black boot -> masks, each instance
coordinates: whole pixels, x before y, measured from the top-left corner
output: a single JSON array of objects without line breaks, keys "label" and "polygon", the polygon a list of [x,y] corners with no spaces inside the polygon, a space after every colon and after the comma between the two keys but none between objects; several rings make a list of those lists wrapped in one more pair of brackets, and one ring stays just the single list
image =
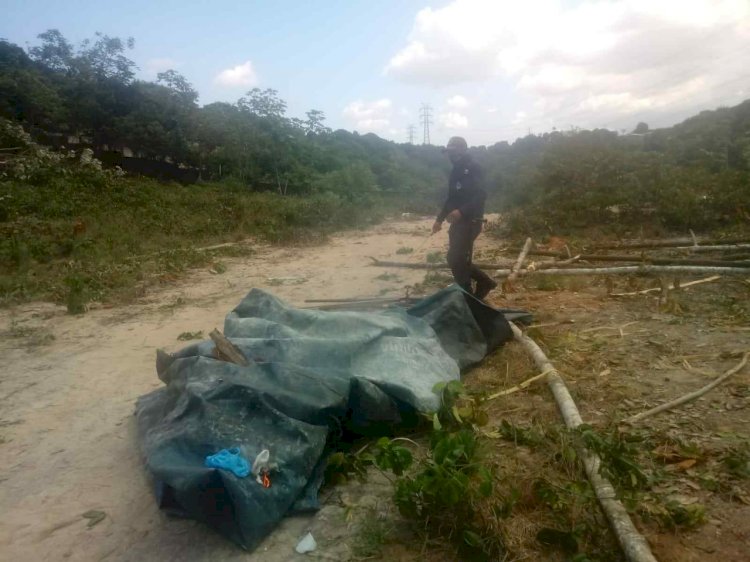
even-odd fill
[{"label": "black boot", "polygon": [[484,300],[487,295],[493,290],[497,287],[497,282],[491,279],[481,280],[477,281],[476,288],[474,295],[478,300]]}]

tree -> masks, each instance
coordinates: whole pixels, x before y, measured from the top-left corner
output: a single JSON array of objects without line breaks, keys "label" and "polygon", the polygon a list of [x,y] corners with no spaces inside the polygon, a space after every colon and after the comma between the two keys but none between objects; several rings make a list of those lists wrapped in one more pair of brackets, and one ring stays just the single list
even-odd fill
[{"label": "tree", "polygon": [[0,115],[36,126],[59,128],[66,120],[63,101],[50,77],[39,71],[38,67],[20,47],[0,40]]},{"label": "tree", "polygon": [[76,57],[76,64],[82,72],[91,71],[97,78],[110,78],[125,84],[131,82],[134,76],[134,72],[137,68],[134,62],[124,55],[125,49],[134,49],[134,39],[130,37],[124,41],[119,38],[110,36],[97,32],[95,41],[84,40]]},{"label": "tree", "polygon": [[183,101],[190,105],[194,105],[198,98],[198,93],[183,75],[171,69],[157,74],[157,83],[162,83],[174,93]]},{"label": "tree", "polygon": [[71,69],[74,53],[73,47],[62,34],[58,29],[50,29],[36,36],[43,41],[41,45],[33,47],[29,49],[29,54],[32,59],[55,71],[67,71]]},{"label": "tree", "polygon": [[324,111],[314,109],[306,112],[307,120],[303,122],[303,126],[307,134],[313,134],[313,135],[330,133],[331,129],[322,124],[326,119]]},{"label": "tree", "polygon": [[279,98],[277,89],[270,89],[262,90],[258,88],[254,88],[247,92],[246,95],[238,100],[237,105],[241,110],[251,113],[259,117],[268,118],[280,118],[285,115],[287,106],[285,102]]},{"label": "tree", "polygon": [[639,122],[633,132],[633,134],[644,134],[648,132],[649,132],[649,127],[647,123],[643,122]]}]

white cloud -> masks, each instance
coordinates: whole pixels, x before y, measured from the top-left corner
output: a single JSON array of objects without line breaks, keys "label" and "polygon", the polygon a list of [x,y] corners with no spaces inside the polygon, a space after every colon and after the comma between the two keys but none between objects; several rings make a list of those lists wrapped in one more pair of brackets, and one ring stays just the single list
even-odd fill
[{"label": "white cloud", "polygon": [[235,87],[239,86],[248,87],[254,86],[258,84],[258,78],[254,69],[252,62],[248,60],[242,64],[223,70],[215,77],[214,82],[219,85],[227,87]]},{"label": "white cloud", "polygon": [[461,95],[454,95],[446,100],[446,104],[450,107],[460,109],[467,107],[469,103],[467,99]]},{"label": "white cloud", "polygon": [[447,129],[464,129],[468,127],[468,117],[458,112],[451,111],[438,114],[438,122]]},{"label": "white cloud", "polygon": [[525,111],[517,111],[512,121],[513,124],[516,125],[523,123],[527,116]]},{"label": "white cloud", "polygon": [[357,100],[350,103],[344,108],[343,114],[352,124],[356,130],[368,132],[388,132],[393,128],[390,127],[393,114],[393,109],[391,100],[387,98],[383,98],[372,102],[366,102],[361,100]]},{"label": "white cloud", "polygon": [[146,61],[144,71],[150,76],[156,77],[157,74],[171,69],[176,69],[182,64],[175,60],[167,57],[161,58],[153,58]]},{"label": "white cloud", "polygon": [[[546,126],[556,121],[587,126],[640,117],[666,120],[667,115],[686,115],[698,108],[734,103],[750,95],[750,73],[745,62],[750,54],[750,0],[608,0],[572,4],[564,0],[530,0],[523,2],[492,0],[455,0],[440,8],[426,8],[418,12],[406,44],[389,60],[384,73],[403,81],[431,87],[445,87],[470,81],[518,98],[514,110],[525,111],[524,125]],[[463,96],[454,96],[446,102],[453,110],[466,108],[449,102]]]}]

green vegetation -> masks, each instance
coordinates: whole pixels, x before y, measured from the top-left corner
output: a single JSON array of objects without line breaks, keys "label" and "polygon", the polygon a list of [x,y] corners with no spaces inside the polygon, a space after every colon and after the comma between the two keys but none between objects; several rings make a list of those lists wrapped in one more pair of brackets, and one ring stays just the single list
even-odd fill
[{"label": "green vegetation", "polygon": [[[28,51],[0,39],[0,304],[42,297],[66,304],[71,313],[84,312],[91,301],[137,298],[149,284],[169,281],[189,267],[204,266],[218,274],[225,270],[217,255],[247,252],[247,245],[202,252],[202,246],[252,237],[273,242],[313,240],[338,229],[367,225],[381,219],[387,210],[434,212],[442,197],[449,163],[435,146],[398,145],[373,135],[329,130],[322,112],[310,109],[303,119],[286,116],[286,104],[275,90],[252,89],[234,103],[197,104],[197,91],[173,69],[159,74],[156,83],[135,80],[133,62],[126,56],[134,42],[101,34],[75,47],[56,30],[48,30]],[[514,234],[560,234],[580,228],[606,228],[609,235],[648,230],[743,230],[750,218],[750,100],[735,107],[705,112],[671,128],[651,131],[642,123],[631,136],[605,130],[554,132],[471,149],[485,171],[489,210],[502,210],[506,217],[499,227]],[[120,169],[106,170],[94,157],[129,149],[143,161],[195,172],[199,183],[188,186],[125,177]],[[440,284],[437,272],[423,286]],[[443,261],[434,254],[427,261]]]},{"label": "green vegetation", "polygon": [[[601,457],[600,473],[611,481],[622,504],[641,524],[661,530],[688,530],[706,522],[706,510],[693,486],[684,486],[685,478],[698,478],[705,491],[733,497],[743,497],[736,484],[748,477],[749,447],[745,439],[714,449],[704,449],[693,443],[679,441],[667,432],[622,430],[614,426],[596,429],[586,424],[572,431],[560,424],[541,424],[535,420],[523,427],[504,419],[495,425],[487,415],[483,395],[469,394],[459,381],[436,386],[442,398],[442,408],[430,418],[431,431],[414,442],[403,438],[377,440],[351,454],[335,453],[329,459],[327,474],[330,483],[354,477],[363,481],[372,467],[382,472],[393,482],[395,506],[426,546],[456,548],[461,560],[482,560],[528,556],[531,552],[563,555],[567,561],[607,561],[624,559],[599,507],[598,500],[585,475],[580,452],[585,448]],[[397,522],[380,520],[358,540],[362,556],[378,552]]]},{"label": "green vegetation", "polygon": [[365,195],[380,191],[391,196],[418,193],[413,210],[425,210],[424,193],[444,185],[448,162],[435,147],[401,147],[371,134],[364,135],[326,128],[323,111],[309,110],[303,119],[286,116],[286,103],[274,89],[252,89],[234,103],[217,102],[198,107],[198,95],[189,82],[174,69],[159,73],[155,83],[134,79],[135,63],[126,56],[134,44],[133,38],[125,40],[100,34],[76,47],[57,30],[48,30],[38,36],[40,43],[26,52],[19,46],[0,40],[0,116],[22,123],[41,138],[68,146],[68,135],[98,150],[121,151],[125,146],[144,158],[181,163],[198,170],[203,181],[230,180],[253,191],[272,191],[281,195],[327,193],[361,203]]},{"label": "green vegetation", "polygon": [[671,128],[656,130],[640,136],[622,135],[606,130],[555,132],[518,139],[514,144],[500,143],[477,152],[477,158],[483,164],[495,189],[489,194],[494,205],[507,212],[508,226],[517,234],[563,234],[579,228],[599,227],[618,234],[635,226],[646,226],[655,230],[698,230],[747,226],[750,216],[750,106],[749,100],[735,107],[705,112]]},{"label": "green vegetation", "polygon": [[223,264],[215,261],[215,255],[252,251],[243,245],[204,251],[197,248],[220,242],[254,237],[272,242],[314,239],[341,228],[364,226],[380,219],[390,203],[374,198],[381,204],[366,209],[332,193],[285,197],[274,193],[254,193],[234,183],[192,185],[163,184],[150,180],[125,178],[121,174],[105,170],[86,152],[79,156],[55,153],[37,145],[20,127],[0,119],[0,139],[20,149],[10,165],[0,169],[0,302],[9,303],[41,297],[66,304],[71,313],[83,313],[88,302],[138,296],[147,285],[167,281],[190,267],[211,265],[216,274],[225,270]]}]

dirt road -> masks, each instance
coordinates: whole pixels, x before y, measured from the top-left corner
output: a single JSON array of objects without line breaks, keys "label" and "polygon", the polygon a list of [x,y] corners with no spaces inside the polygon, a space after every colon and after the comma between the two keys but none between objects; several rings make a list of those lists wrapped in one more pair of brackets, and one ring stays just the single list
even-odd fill
[{"label": "dirt road", "polygon": [[[384,259],[424,260],[426,253],[443,249],[447,239],[445,233],[428,238],[430,219],[393,221],[366,231],[349,232],[335,237],[325,246],[298,248],[259,247],[252,258],[224,260],[228,268],[222,275],[198,270],[178,285],[151,293],[144,301],[130,306],[93,310],[82,316],[68,316],[63,307],[39,303],[2,311],[0,346],[3,359],[0,393],[0,560],[244,560],[283,561],[303,558],[293,553],[293,547],[308,528],[319,531],[320,556],[338,560],[345,558],[346,546],[335,533],[347,533],[341,506],[328,506],[313,518],[291,518],[253,554],[247,554],[202,525],[166,517],[156,507],[136,443],[133,413],[135,398],[161,385],[154,371],[155,349],[175,350],[185,345],[176,338],[183,332],[209,331],[223,325],[223,318],[253,286],[265,289],[293,304],[304,306],[304,299],[403,294],[403,287],[423,280],[424,270],[386,270],[370,267],[368,256]],[[378,481],[357,492],[360,501],[378,497]],[[98,515],[85,519],[82,514],[93,511],[104,512],[105,518],[97,523]],[[413,248],[414,252],[397,254],[400,248]]]},{"label": "dirt road", "polygon": [[[343,233],[322,246],[285,248],[258,246],[251,258],[225,259],[226,272],[195,271],[180,283],[152,292],[136,305],[88,311],[84,316],[69,316],[62,307],[39,303],[1,311],[0,350],[4,359],[0,389],[0,560],[191,560],[235,560],[281,562],[308,559],[294,553],[294,545],[309,530],[319,543],[314,559],[349,561],[369,522],[394,521],[391,484],[375,476],[364,485],[357,482],[334,488],[314,517],[288,518],[254,553],[246,553],[200,523],[170,518],[157,509],[137,446],[133,413],[135,398],[161,385],[154,370],[155,349],[177,350],[185,344],[176,338],[183,332],[207,332],[222,325],[224,317],[252,287],[264,288],[294,305],[305,306],[304,299],[403,295],[404,287],[424,280],[424,270],[374,268],[367,256],[388,260],[424,261],[427,253],[445,250],[446,234],[428,237],[431,219],[392,221],[365,231]],[[749,350],[747,280],[734,278],[680,292],[667,310],[652,295],[620,301],[607,296],[607,280],[579,278],[527,281],[495,304],[534,311],[545,345],[576,396],[584,419],[596,426],[628,416],[695,389],[736,363],[737,353]],[[707,519],[693,530],[674,532],[648,520],[641,523],[658,559],[664,562],[719,562],[744,559],[750,543],[750,481],[728,476],[721,455],[747,441],[747,413],[750,409],[750,373],[746,370],[694,403],[654,418],[648,424],[653,435],[674,449],[675,443],[690,444],[690,462],[662,469],[674,476],[657,491],[684,502],[705,504]],[[524,353],[510,344],[463,377],[468,387],[490,393],[518,383],[536,373]],[[521,399],[515,395],[492,400],[487,411],[495,427],[505,418],[518,425],[536,419],[558,424],[560,416],[545,386],[531,386]],[[419,559],[424,548],[410,536],[391,536],[381,559],[404,562]],[[542,462],[524,465],[532,450],[496,440],[492,446],[499,458],[521,463],[524,478],[534,479]],[[530,534],[517,548],[529,560],[550,560],[549,555]],[[533,528],[522,512],[505,522],[507,534],[523,538]],[[481,236],[478,246],[482,261],[497,261],[497,242]],[[654,279],[618,279],[619,290],[639,289]],[[405,526],[391,523],[396,535]],[[438,560],[433,551],[423,557]]]}]

